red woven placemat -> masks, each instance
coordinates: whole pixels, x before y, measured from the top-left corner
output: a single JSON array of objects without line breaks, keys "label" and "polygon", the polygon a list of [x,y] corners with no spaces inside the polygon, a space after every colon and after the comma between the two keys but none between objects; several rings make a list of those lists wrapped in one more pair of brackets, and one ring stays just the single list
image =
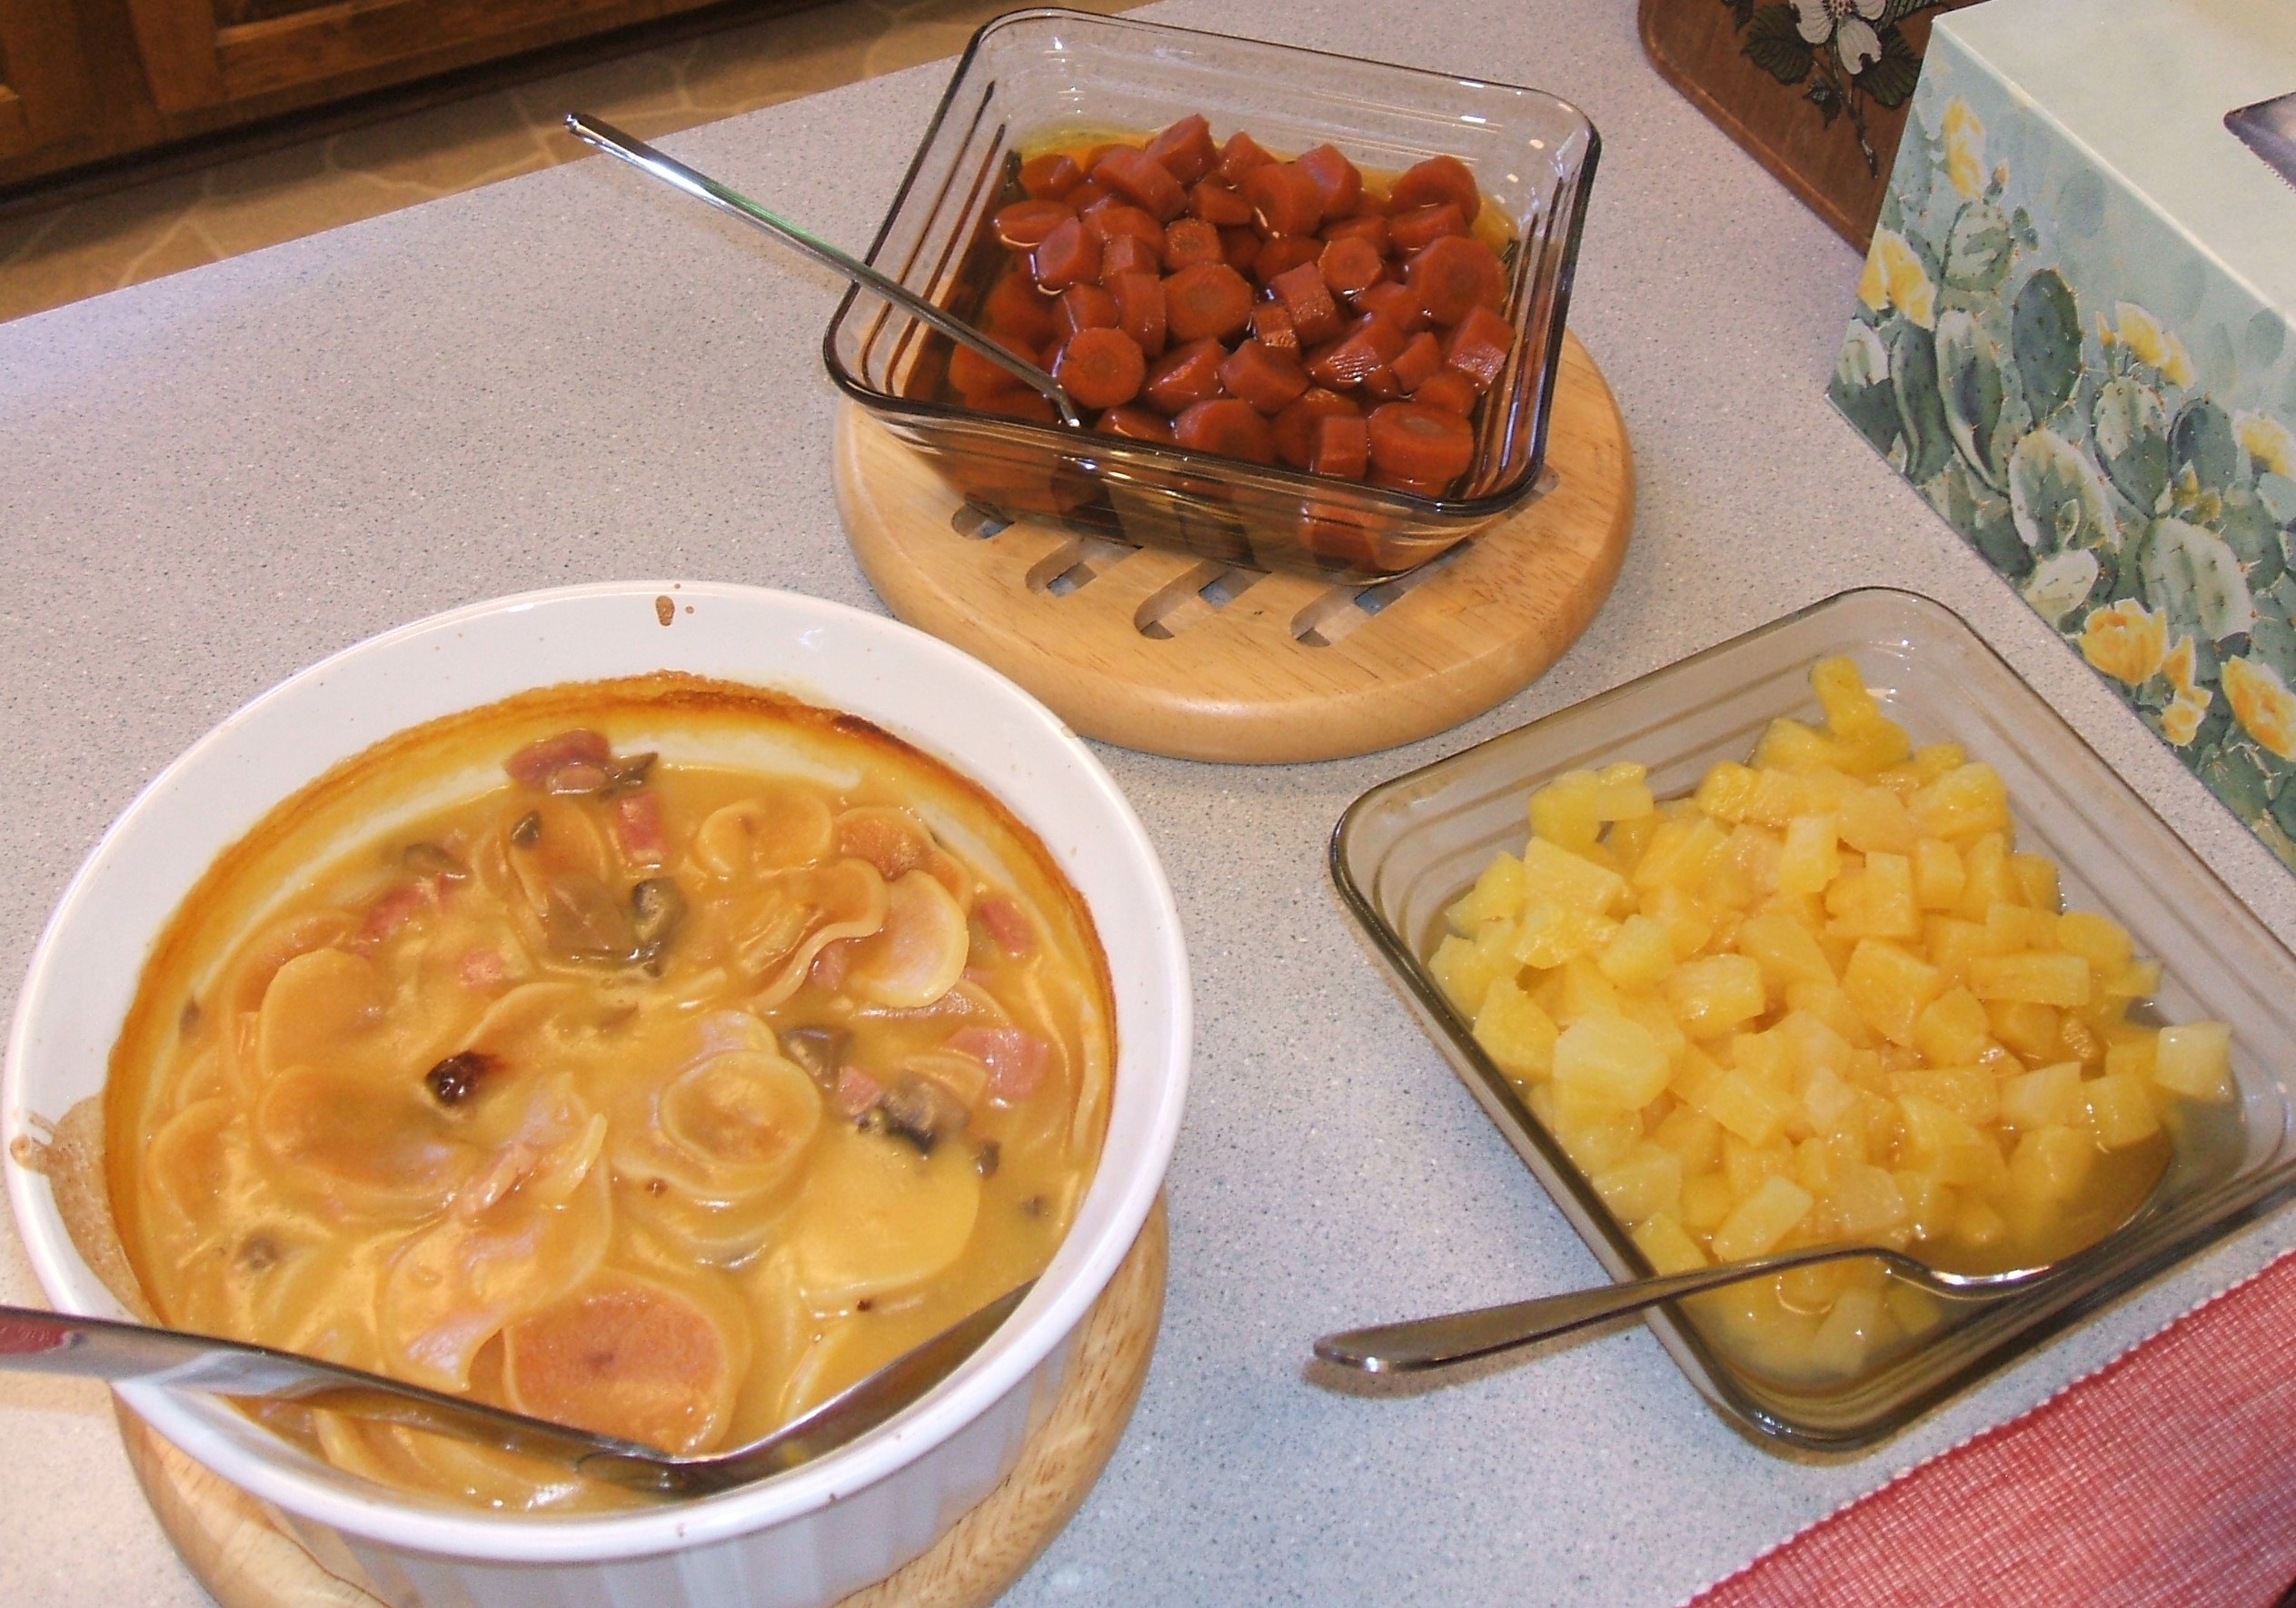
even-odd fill
[{"label": "red woven placemat", "polygon": [[1828,1516],[1690,1600],[1695,1608],[1916,1608],[1966,1603],[1995,1608],[2093,1608],[2116,1603],[2270,1608],[2296,1576],[2296,1253],[2290,1253],[2030,1411],[1934,1456]]}]

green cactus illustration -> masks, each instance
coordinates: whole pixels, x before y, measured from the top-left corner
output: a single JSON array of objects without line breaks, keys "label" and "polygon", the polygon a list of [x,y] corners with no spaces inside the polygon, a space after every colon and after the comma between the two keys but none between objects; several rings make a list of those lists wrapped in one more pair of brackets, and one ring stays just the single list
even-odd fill
[{"label": "green cactus illustration", "polygon": [[2142,513],[2156,512],[2171,478],[2166,408],[2156,392],[2126,375],[2109,381],[2101,388],[2092,414],[2092,438],[2100,464],[2114,487]]},{"label": "green cactus illustration", "polygon": [[2015,364],[2028,405],[2036,421],[2044,421],[2071,397],[2082,375],[2082,334],[2075,296],[2055,268],[2043,268],[2033,273],[2017,292],[2011,311],[2012,342]]}]

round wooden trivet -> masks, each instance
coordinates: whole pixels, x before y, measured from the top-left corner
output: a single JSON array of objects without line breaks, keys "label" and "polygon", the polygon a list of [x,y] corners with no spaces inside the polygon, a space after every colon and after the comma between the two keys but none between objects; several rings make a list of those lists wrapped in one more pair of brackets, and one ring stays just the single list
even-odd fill
[{"label": "round wooden trivet", "polygon": [[[1076,1354],[1051,1413],[1028,1440],[1007,1479],[930,1548],[882,1582],[844,1598],[837,1608],[983,1608],[1013,1583],[1072,1516],[1108,1459],[1134,1408],[1146,1375],[1162,1311],[1168,1254],[1165,1208],[1159,1199],[1124,1262],[1084,1320]],[[225,1483],[164,1439],[114,1399],[128,1459],[160,1524],[200,1583],[224,1608],[383,1608],[373,1596],[323,1569],[303,1548],[271,1523],[254,1499]]]},{"label": "round wooden trivet", "polygon": [[916,454],[853,402],[841,402],[836,425],[835,481],[840,514],[861,567],[895,614],[1009,674],[1079,732],[1133,749],[1197,759],[1260,763],[1329,759],[1391,747],[1452,727],[1514,694],[1552,663],[1589,623],[1616,576],[1630,531],[1634,496],[1630,451],[1621,414],[1602,375],[1575,339],[1566,335],[1546,459],[1556,483],[1515,516],[1416,573],[1379,587],[1339,587],[1307,577],[1229,569],[1215,561],[1078,537],[1050,522],[1025,518],[983,537],[978,515]]}]

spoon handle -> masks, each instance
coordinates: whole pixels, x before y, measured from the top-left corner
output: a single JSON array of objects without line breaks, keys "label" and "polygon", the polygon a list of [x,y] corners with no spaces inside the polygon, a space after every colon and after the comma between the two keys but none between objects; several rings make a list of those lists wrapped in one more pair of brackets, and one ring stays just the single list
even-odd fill
[{"label": "spoon handle", "polygon": [[1670,1301],[1814,1263],[1856,1256],[1880,1256],[1895,1261],[1891,1252],[1869,1246],[1833,1246],[1810,1248],[1651,1278],[1445,1315],[1367,1327],[1323,1336],[1314,1343],[1314,1354],[1322,1360],[1374,1374],[1416,1372],[1467,1361],[1551,1338]]},{"label": "spoon handle", "polygon": [[1068,427],[1082,428],[1082,421],[1064,389],[1049,373],[989,339],[975,328],[864,263],[725,185],[601,121],[582,114],[569,113],[565,126],[577,137],[713,206],[754,225],[851,281],[898,305],[959,343],[1000,366],[1048,398]]}]

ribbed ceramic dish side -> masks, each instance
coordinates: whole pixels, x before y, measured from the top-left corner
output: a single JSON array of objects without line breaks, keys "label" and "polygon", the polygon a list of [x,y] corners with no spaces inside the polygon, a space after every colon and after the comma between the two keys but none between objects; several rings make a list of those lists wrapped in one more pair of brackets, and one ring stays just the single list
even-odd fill
[{"label": "ribbed ceramic dish side", "polygon": [[[973,38],[870,253],[870,261],[909,288],[947,304],[1011,151],[1056,139],[1158,129],[1193,111],[1206,114],[1218,132],[1244,128],[1270,148],[1297,151],[1331,141],[1365,166],[1396,171],[1446,152],[1466,162],[1521,241],[1511,271],[1506,313],[1519,339],[1478,420],[1476,460],[1459,495],[1438,499],[1096,433],[1083,439],[1058,426],[973,412],[908,393],[926,342],[918,322],[856,292],[843,299],[824,339],[824,362],[843,391],[979,500],[1064,520],[1089,532],[1252,565],[1309,571],[1344,580],[1375,580],[1413,569],[1521,505],[1539,481],[1581,227],[1600,144],[1592,124],[1574,107],[1544,93],[1127,19],[1039,9],[994,19]],[[1317,550],[1311,526],[1342,533]]]},{"label": "ribbed ceramic dish side", "polygon": [[[2204,1168],[2178,1160],[2146,1206],[2093,1266],[2022,1295],[1964,1308],[1933,1335],[1845,1386],[1793,1389],[1740,1368],[1678,1309],[1653,1315],[1651,1326],[1699,1390],[1740,1426],[1786,1445],[1815,1452],[1850,1452],[1893,1434],[1920,1414],[2296,1191],[2296,1117],[2284,1074],[2260,1058],[2296,1040],[2296,959],[2097,754],[1955,614],[1906,592],[1853,591],[1367,792],[1342,816],[1331,849],[1333,876],[1437,1046],[1615,1280],[1652,1272],[1626,1233],[1481,1049],[1422,964],[1442,931],[1442,912],[1499,849],[1519,849],[1529,789],[1561,771],[1630,759],[1645,763],[1659,798],[1685,794],[1714,761],[1745,759],[1772,718],[1820,716],[1806,677],[1815,660],[1850,655],[1889,712],[1920,741],[1952,740],[1997,768],[2007,784],[2020,843],[2058,861],[2065,908],[2102,910],[2132,931],[2139,952],[2164,962],[2158,1007],[2165,1020],[2217,1017],[2232,1025],[2241,1123],[2232,1151]],[[1538,1292],[1491,1291],[1494,1301]]]}]

